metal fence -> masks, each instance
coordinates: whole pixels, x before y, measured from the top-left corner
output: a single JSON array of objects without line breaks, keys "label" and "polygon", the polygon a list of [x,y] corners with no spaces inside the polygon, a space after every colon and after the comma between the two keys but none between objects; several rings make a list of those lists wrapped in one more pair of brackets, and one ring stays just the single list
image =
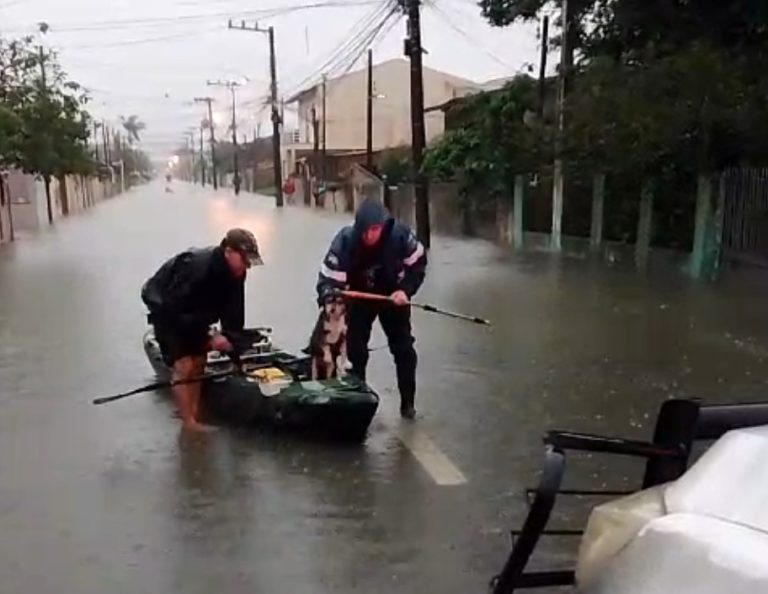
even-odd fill
[{"label": "metal fence", "polygon": [[768,266],[768,168],[741,168],[728,170],[724,174],[724,185],[723,254],[727,259],[738,260]]}]

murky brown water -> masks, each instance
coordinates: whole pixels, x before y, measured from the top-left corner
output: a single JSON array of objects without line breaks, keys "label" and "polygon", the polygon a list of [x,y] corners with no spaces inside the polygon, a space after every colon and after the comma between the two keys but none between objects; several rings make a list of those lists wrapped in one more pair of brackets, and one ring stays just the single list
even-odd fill
[{"label": "murky brown water", "polygon": [[[216,242],[230,225],[251,227],[261,242],[267,266],[254,271],[248,282],[247,322],[273,326],[281,346],[301,349],[315,317],[314,288],[317,267],[331,237],[346,218],[292,208],[277,213],[269,200],[244,194],[238,199],[178,186],[175,194],[164,194],[160,183],[139,190],[0,251],[0,579],[3,591],[35,594],[137,592],[391,593],[482,592],[509,549],[507,531],[524,517],[520,488],[535,481],[542,432],[553,427],[648,437],[657,403],[670,396],[696,396],[715,401],[754,400],[765,395],[768,340],[764,283],[735,277],[716,286],[698,285],[668,274],[646,278],[599,263],[535,254],[515,258],[484,242],[439,238],[434,244],[423,300],[494,320],[490,330],[420,312],[414,313],[420,359],[418,406],[425,415],[419,426],[462,471],[469,482],[459,487],[438,487],[400,440],[392,363],[386,350],[373,353],[371,377],[384,399],[365,446],[343,449],[255,432],[220,431],[204,441],[180,440],[169,402],[161,395],[145,395],[103,407],[92,407],[91,398],[139,385],[152,377],[140,344],[145,322],[139,291],[142,283],[167,256],[188,246]],[[604,482],[593,464],[580,475],[582,482]],[[383,335],[376,331],[371,346],[384,345]]]}]

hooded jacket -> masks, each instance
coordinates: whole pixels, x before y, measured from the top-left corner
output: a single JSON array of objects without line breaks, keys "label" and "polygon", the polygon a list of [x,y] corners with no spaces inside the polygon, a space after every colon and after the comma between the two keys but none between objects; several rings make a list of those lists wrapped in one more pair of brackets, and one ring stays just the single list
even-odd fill
[{"label": "hooded jacket", "polygon": [[221,246],[203,249],[188,250],[177,255],[165,262],[159,269],[144,285],[141,292],[142,300],[149,309],[151,322],[165,324],[183,331],[198,332],[207,332],[210,325],[220,320],[225,332],[240,332],[244,325],[244,278],[239,279],[232,277]]},{"label": "hooded jacket", "polygon": [[[359,206],[353,225],[344,227],[336,234],[322,263],[317,284],[318,301],[321,302],[328,293],[341,288],[387,295],[401,289],[410,297],[416,294],[424,280],[427,266],[427,256],[424,247],[415,236],[409,227],[389,216],[383,205],[375,200],[368,199]],[[373,248],[366,247],[362,242],[362,235],[368,227],[382,223],[384,227],[379,243]]]}]

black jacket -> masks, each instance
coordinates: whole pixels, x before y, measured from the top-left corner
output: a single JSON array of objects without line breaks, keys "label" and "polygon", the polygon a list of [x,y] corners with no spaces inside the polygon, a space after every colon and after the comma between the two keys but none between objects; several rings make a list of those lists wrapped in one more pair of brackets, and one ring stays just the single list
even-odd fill
[{"label": "black jacket", "polygon": [[[397,290],[403,290],[410,298],[417,292],[424,280],[427,266],[427,252],[408,226],[385,215],[382,206],[367,203],[357,214],[355,225],[344,227],[337,233],[322,263],[317,284],[318,302],[322,302],[325,295],[334,290],[347,288],[353,290],[389,295]],[[366,250],[361,243],[362,230],[366,223],[384,221],[384,230],[380,241],[375,250]]]},{"label": "black jacket", "polygon": [[240,332],[244,325],[244,278],[239,279],[232,277],[221,246],[203,249],[185,251],[168,260],[143,286],[140,297],[149,309],[151,321],[162,323],[184,330],[196,332],[206,332],[211,324],[221,321],[222,329],[227,332]]}]

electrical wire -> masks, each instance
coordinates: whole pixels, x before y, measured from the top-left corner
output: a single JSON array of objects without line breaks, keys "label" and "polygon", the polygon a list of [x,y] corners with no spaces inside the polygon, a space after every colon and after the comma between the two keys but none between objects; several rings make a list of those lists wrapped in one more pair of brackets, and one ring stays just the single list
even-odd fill
[{"label": "electrical wire", "polygon": [[349,60],[347,65],[338,76],[343,77],[352,69],[366,50],[375,40],[385,26],[389,23],[387,34],[391,29],[400,19],[402,15],[394,18],[398,11],[397,5],[394,5],[381,23],[365,38],[356,46],[356,52]]},{"label": "electrical wire", "polygon": [[316,68],[300,82],[293,87],[297,89],[303,86],[312,79],[316,79],[318,75],[323,74],[337,61],[343,57],[360,37],[362,37],[368,29],[381,15],[385,14],[388,2],[384,1],[373,12],[365,15],[357,22],[353,26],[348,35],[345,35],[344,41],[333,50],[330,55],[320,66]]},{"label": "electrical wire", "polygon": [[388,7],[392,4],[392,0],[384,0],[371,12],[365,15],[352,25],[348,33],[344,36],[344,40],[332,50],[329,56],[318,66],[314,68],[309,75],[305,76],[302,80],[295,84],[290,86],[290,90],[285,93],[291,95],[304,87],[311,81],[317,82],[318,77],[330,70],[338,61],[343,61],[348,54],[350,49],[376,25],[377,21],[387,14]]},{"label": "electrical wire", "polygon": [[430,1],[426,5],[452,29],[467,40],[473,47],[481,50],[494,61],[503,66],[514,70],[516,68],[497,56],[484,47],[480,41],[474,38],[451,20],[447,13],[440,8],[434,1]]},{"label": "electrical wire", "polygon": [[65,51],[87,49],[99,49],[117,47],[129,47],[146,44],[162,42],[185,38],[192,36],[204,35],[216,32],[218,29],[207,28],[206,30],[198,30],[147,38],[103,43],[78,45],[61,45],[57,47]]},{"label": "electrical wire", "polygon": [[[108,31],[114,29],[122,29],[133,27],[147,27],[164,26],[171,24],[189,23],[211,19],[225,18],[234,20],[260,17],[265,18],[287,14],[298,11],[321,8],[332,8],[369,5],[378,3],[378,0],[325,0],[318,2],[306,3],[287,6],[235,12],[230,11],[224,12],[202,13],[182,15],[171,17],[156,17],[118,20],[92,21],[58,27],[54,24],[50,24],[49,33],[63,33],[93,31]],[[11,31],[26,31],[37,25],[28,25],[11,29]]]}]

